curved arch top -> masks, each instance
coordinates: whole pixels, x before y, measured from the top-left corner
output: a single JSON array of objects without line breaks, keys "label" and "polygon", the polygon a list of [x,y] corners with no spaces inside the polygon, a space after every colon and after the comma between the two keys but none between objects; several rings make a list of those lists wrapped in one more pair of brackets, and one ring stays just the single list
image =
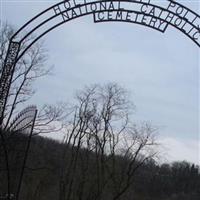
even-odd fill
[{"label": "curved arch top", "polygon": [[[107,22],[125,22],[139,24],[154,29],[163,33],[167,30],[169,26],[176,28],[188,37],[200,48],[200,16],[190,9],[179,3],[172,0],[165,0],[161,1],[155,0],[65,0],[48,8],[37,15],[25,24],[15,33],[11,39],[0,80],[0,126],[2,122],[2,119],[7,97],[16,63],[33,44],[46,34],[57,27],[67,22],[80,17],[88,15],[91,15],[94,23]],[[27,47],[26,49],[20,50],[20,44],[33,35],[37,37],[32,40],[28,40]]]},{"label": "curved arch top", "polygon": [[48,8],[34,17],[23,26],[13,35],[12,40],[13,41],[20,43],[29,36],[33,33],[39,37],[41,36],[62,24],[73,19],[87,15],[92,15],[93,19],[95,23],[102,22],[120,21],[141,24],[162,32],[165,32],[169,26],[171,26],[179,30],[189,37],[194,42],[200,47],[200,16],[196,13],[190,9],[172,0],[157,1],[153,0],[65,0]]}]

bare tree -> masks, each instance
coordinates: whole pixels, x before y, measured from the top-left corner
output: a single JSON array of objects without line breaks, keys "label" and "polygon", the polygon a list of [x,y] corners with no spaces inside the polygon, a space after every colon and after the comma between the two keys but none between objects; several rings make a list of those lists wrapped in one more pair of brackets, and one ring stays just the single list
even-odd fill
[{"label": "bare tree", "polygon": [[[156,130],[147,123],[140,125],[132,123],[131,115],[134,108],[133,104],[129,101],[128,94],[123,88],[116,84],[111,83],[102,87],[98,85],[87,87],[78,93],[76,97],[78,103],[74,106],[74,112],[71,113],[71,120],[66,128],[66,137],[64,142],[67,148],[63,153],[60,183],[60,200],[73,199],[83,200],[88,199],[94,200],[111,199],[115,200],[120,199],[123,194],[127,192],[129,188],[134,182],[134,176],[138,168],[144,164],[147,160],[155,157],[156,153],[155,148],[156,144],[154,135]],[[70,159],[67,150],[69,146],[72,152]],[[107,192],[108,188],[111,192],[109,197]],[[80,173],[77,178],[78,171]]]},{"label": "bare tree", "polygon": [[[7,193],[10,194],[10,188],[14,183],[14,187],[17,187],[15,179],[13,173],[11,178],[11,172],[10,168],[17,167],[19,164],[20,160],[16,158],[16,165],[12,166],[14,161],[10,152],[16,147],[9,145],[11,136],[13,141],[16,140],[13,134],[8,134],[6,131],[9,127],[14,117],[29,101],[31,97],[35,94],[34,85],[33,85],[35,81],[42,77],[50,74],[52,70],[52,67],[47,66],[46,62],[48,57],[46,48],[43,41],[42,41],[29,48],[25,54],[17,63],[13,76],[4,113],[3,126],[0,132],[0,150],[4,153],[0,154],[1,158],[4,158],[5,166],[2,166],[6,169],[0,169],[0,171],[6,170],[7,174],[6,181],[7,179]],[[65,111],[69,110],[64,108],[66,108],[66,104],[58,104],[54,105],[44,105],[39,111],[34,128],[34,134],[46,133],[59,131],[63,126],[63,121],[66,116]],[[10,39],[15,32],[15,28],[7,23],[3,23],[1,27],[0,34],[0,77],[2,74],[2,69],[3,69],[7,51]],[[21,49],[26,49],[28,41],[26,39],[21,45]],[[21,151],[19,155],[24,155]],[[30,40],[34,38],[29,38]]]},{"label": "bare tree", "polygon": [[[50,75],[53,68],[49,66],[47,66],[46,62],[48,58],[48,54],[43,41],[37,43],[27,50],[25,54],[18,62],[16,66],[12,81],[11,86],[8,97],[8,100],[6,104],[6,108],[4,116],[4,129],[7,129],[14,115],[21,109],[24,104],[28,103],[30,99],[35,93],[33,85],[35,81],[44,76]],[[62,120],[66,114],[63,112],[65,111],[64,104],[58,104],[56,105],[44,105],[39,112],[36,122],[35,127],[37,133],[41,133],[55,131],[59,129],[53,122]],[[7,23],[3,23],[0,32],[0,75],[1,75],[5,59],[10,38],[15,33],[15,28]],[[27,45],[28,40],[25,40],[21,46],[21,49],[25,49]],[[29,38],[30,41],[34,38]]]}]

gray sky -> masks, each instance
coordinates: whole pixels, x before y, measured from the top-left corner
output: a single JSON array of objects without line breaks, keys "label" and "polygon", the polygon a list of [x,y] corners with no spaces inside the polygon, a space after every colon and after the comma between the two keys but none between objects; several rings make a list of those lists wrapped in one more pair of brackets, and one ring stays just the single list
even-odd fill
[{"label": "gray sky", "polygon": [[[199,49],[192,41],[179,31],[173,28],[169,27],[164,34],[140,25],[124,23],[106,23],[94,24],[91,16],[80,18],[67,23],[51,32],[43,38],[50,55],[48,63],[55,66],[54,72],[54,76],[48,77],[38,81],[36,85],[37,92],[31,101],[39,105],[45,103],[53,103],[57,101],[70,101],[73,97],[75,91],[86,85],[97,83],[117,82],[132,92],[132,98],[138,110],[134,116],[134,120],[143,121],[148,121],[160,128],[160,140],[164,143],[169,153],[168,160],[180,159],[181,160],[186,159],[190,161],[198,163],[199,155],[199,145],[200,145],[198,125],[199,100],[198,96],[199,92]],[[1,19],[14,25],[18,28],[39,12],[51,5],[60,1],[42,0],[26,1],[18,0],[14,1],[10,0],[1,0]],[[180,2],[198,13],[199,11],[199,5],[198,1],[185,0]]]}]

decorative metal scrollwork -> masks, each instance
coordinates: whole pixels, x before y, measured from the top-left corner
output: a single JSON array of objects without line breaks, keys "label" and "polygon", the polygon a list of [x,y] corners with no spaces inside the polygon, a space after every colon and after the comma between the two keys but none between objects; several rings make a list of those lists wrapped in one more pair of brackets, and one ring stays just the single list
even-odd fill
[{"label": "decorative metal scrollwork", "polygon": [[25,132],[30,132],[30,130],[32,127],[34,123],[36,112],[37,114],[37,110],[36,106],[30,106],[26,108],[21,111],[13,120],[10,124],[10,126],[8,128],[9,131],[20,132],[27,133]]}]

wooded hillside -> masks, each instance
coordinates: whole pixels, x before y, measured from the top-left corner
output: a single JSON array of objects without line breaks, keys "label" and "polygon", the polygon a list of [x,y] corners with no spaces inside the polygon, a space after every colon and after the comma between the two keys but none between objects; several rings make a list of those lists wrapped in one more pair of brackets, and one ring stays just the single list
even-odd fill
[{"label": "wooded hillside", "polygon": [[[51,139],[38,136],[34,136],[31,142],[31,146],[25,171],[21,191],[20,200],[72,200],[137,200],[197,200],[200,196],[200,175],[198,166],[185,162],[175,162],[171,164],[165,164],[159,165],[152,159],[147,160],[142,166],[133,168],[135,170],[133,177],[127,169],[130,165],[131,160],[128,155],[125,157],[115,155],[115,157],[108,156],[100,157],[96,156],[94,151],[88,151],[88,149],[72,147],[71,145],[65,145]],[[9,155],[11,189],[11,193],[15,194],[19,178],[19,176],[27,140],[27,136],[17,133],[6,133],[7,137],[7,144]],[[7,184],[5,158],[2,145],[0,145],[0,194],[6,194]],[[137,166],[137,162],[133,164]]]}]

